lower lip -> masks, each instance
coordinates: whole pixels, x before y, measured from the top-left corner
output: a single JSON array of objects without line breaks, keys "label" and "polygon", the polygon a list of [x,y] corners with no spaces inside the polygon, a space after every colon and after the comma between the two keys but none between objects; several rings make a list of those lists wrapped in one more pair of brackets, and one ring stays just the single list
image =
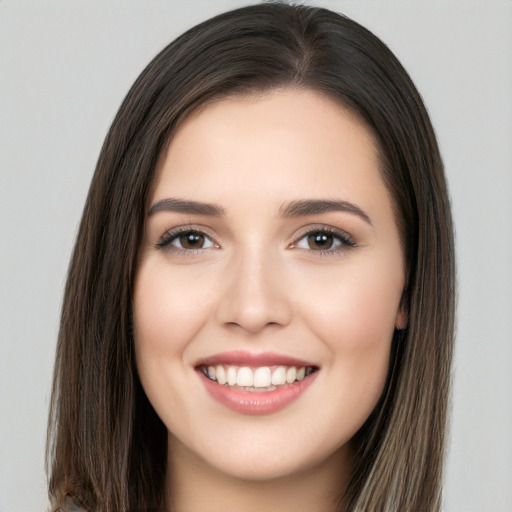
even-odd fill
[{"label": "lower lip", "polygon": [[259,392],[249,392],[219,384],[205,376],[200,370],[198,373],[209,394],[216,400],[233,411],[244,414],[257,415],[262,415],[271,414],[285,408],[300,397],[309,387],[315,380],[318,372],[313,373],[302,380],[280,387],[273,391]]}]

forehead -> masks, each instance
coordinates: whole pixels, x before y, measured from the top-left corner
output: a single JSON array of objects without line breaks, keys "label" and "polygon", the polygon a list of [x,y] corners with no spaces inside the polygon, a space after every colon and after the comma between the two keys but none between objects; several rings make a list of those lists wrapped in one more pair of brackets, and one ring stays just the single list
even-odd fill
[{"label": "forehead", "polygon": [[291,194],[294,188],[306,185],[318,190],[318,194],[325,194],[325,187],[339,186],[342,178],[355,186],[358,178],[361,186],[381,185],[380,160],[374,137],[360,118],[336,102],[322,95],[306,90],[285,89],[262,94],[223,99],[189,115],[177,131],[161,161],[155,177],[154,190],[157,196],[162,188],[173,187],[176,195],[182,187],[194,187],[197,191],[202,185],[206,187],[222,180],[228,180],[232,185],[239,180],[254,187],[279,188]]}]

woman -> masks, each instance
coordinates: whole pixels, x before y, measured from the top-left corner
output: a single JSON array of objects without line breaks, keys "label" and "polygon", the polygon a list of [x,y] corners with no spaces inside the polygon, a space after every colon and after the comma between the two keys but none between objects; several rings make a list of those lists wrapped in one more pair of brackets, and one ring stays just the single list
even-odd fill
[{"label": "woman", "polygon": [[233,11],[199,24],[165,48],[138,78],[116,116],[97,163],[69,271],[58,344],[49,434],[50,495],[57,510],[73,500],[88,510],[240,510],[439,511],[448,390],[453,336],[454,282],[453,240],[448,196],[435,136],[419,95],[398,61],[378,39],[356,23],[324,9],[266,3]]}]

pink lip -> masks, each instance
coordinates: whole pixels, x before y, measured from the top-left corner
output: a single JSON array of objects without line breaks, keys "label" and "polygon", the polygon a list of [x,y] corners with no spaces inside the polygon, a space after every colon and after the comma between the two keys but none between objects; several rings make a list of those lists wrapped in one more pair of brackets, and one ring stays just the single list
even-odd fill
[{"label": "pink lip", "polygon": [[239,366],[257,367],[262,366],[275,366],[280,365],[287,366],[306,367],[317,366],[310,362],[285,355],[271,352],[257,353],[239,350],[221,353],[215,355],[198,361],[195,366],[215,366],[219,364]]},{"label": "pink lip", "polygon": [[273,353],[253,353],[242,351],[235,351],[215,355],[215,356],[202,360],[196,365],[197,373],[208,393],[216,400],[233,411],[243,414],[256,415],[264,415],[276,412],[286,407],[299,398],[311,385],[317,377],[318,371],[311,374],[300,381],[280,386],[273,391],[257,392],[250,392],[220,384],[208,378],[199,368],[203,366],[214,366],[219,364],[254,367],[261,366],[274,366],[278,365],[302,367],[316,366],[305,361],[294,358]]}]

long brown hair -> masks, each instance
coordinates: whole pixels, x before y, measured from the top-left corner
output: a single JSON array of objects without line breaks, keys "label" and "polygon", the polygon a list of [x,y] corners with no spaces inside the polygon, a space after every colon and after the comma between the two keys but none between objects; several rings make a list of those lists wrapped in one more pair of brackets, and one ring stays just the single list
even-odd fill
[{"label": "long brown hair", "polygon": [[403,301],[408,313],[408,327],[395,333],[388,384],[379,404],[357,436],[359,452],[340,510],[353,512],[388,511],[434,512],[439,511],[452,352],[454,315],[454,263],[452,222],[442,163],[432,126],[420,96],[400,63],[379,39],[355,22],[322,8],[265,3],[225,13],[194,27],[165,48],[143,71],[123,102],[104,143],[89,192],[70,265],[62,309],[49,422],[47,453],[50,498],[56,509],[66,495],[75,497],[88,511],[162,511],[167,450],[167,431],[147,400],[137,376],[131,327],[132,291],[152,180],[159,158],[182,121],[190,113],[224,97],[291,87],[313,90],[339,102],[362,118],[374,135],[380,149],[383,176],[392,198],[406,256],[408,286]]}]

